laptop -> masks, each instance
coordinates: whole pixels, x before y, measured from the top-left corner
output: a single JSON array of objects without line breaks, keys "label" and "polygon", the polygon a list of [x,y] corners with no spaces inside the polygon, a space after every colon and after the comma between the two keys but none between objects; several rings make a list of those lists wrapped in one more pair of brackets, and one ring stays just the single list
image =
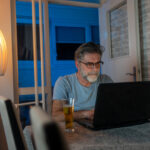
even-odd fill
[{"label": "laptop", "polygon": [[149,121],[150,115],[150,84],[149,80],[144,82],[133,82],[111,83],[101,84],[99,85],[97,95],[95,107],[94,118],[92,121],[90,121],[86,119],[76,120],[79,124],[83,125],[88,128],[95,130],[112,128],[126,126],[140,124]]}]

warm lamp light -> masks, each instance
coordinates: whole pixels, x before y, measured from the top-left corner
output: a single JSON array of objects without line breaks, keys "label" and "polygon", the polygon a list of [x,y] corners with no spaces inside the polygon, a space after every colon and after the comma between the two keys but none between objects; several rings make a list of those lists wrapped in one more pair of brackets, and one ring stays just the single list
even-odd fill
[{"label": "warm lamp light", "polygon": [[0,29],[0,77],[2,74],[3,76],[6,70],[7,62],[7,48],[5,39],[2,32],[1,31]]}]

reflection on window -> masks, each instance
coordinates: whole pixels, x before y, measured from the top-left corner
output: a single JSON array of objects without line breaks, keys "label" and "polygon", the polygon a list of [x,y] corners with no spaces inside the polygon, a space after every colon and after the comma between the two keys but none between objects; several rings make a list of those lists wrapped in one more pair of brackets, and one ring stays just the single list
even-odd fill
[{"label": "reflection on window", "polygon": [[74,54],[75,50],[83,43],[77,44],[79,43],[57,43],[56,48],[57,46],[57,60],[73,60],[74,58]]},{"label": "reflection on window", "polygon": [[85,28],[79,27],[56,27],[56,42],[57,56],[57,60],[73,60],[74,58],[74,53],[77,48],[83,43],[85,42]]},{"label": "reflection on window", "polygon": [[[17,30],[18,46],[18,60],[33,60],[33,47],[32,32],[32,24],[18,23],[17,26]],[[40,49],[39,34],[39,25],[36,25],[36,30],[37,46],[37,59],[40,60]]]}]

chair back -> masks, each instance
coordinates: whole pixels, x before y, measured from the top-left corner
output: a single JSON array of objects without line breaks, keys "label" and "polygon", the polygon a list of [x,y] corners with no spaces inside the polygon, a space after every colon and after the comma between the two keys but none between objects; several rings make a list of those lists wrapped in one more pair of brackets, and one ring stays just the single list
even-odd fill
[{"label": "chair back", "polygon": [[56,122],[52,121],[47,113],[39,107],[37,106],[33,107],[32,106],[30,113],[32,126],[33,134],[35,142],[35,143],[37,150],[68,150],[68,147],[65,138],[62,134],[62,130],[61,132],[60,128]]},{"label": "chair back", "polygon": [[25,141],[21,124],[19,119],[19,115],[15,106],[10,99],[8,99],[4,97],[0,96],[0,112],[2,123],[4,130],[8,147],[9,150],[27,150],[26,142]]}]

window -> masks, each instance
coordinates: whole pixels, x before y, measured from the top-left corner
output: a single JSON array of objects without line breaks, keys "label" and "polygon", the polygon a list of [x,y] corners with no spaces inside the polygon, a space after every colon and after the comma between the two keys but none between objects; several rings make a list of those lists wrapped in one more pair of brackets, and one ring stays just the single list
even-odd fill
[{"label": "window", "polygon": [[115,8],[109,12],[110,31],[110,40],[111,54],[111,58],[115,58],[123,56],[129,55],[129,48],[128,31],[128,26],[127,9],[127,5],[126,0],[125,2],[120,5],[119,5]]},{"label": "window", "polygon": [[79,27],[56,27],[56,42],[57,56],[57,60],[73,60],[74,58],[74,53],[77,48],[83,43],[85,42],[85,28]]},{"label": "window", "polygon": [[[18,45],[18,60],[33,60],[33,47],[32,32],[32,24],[18,23],[17,24],[17,29]],[[36,25],[36,30],[37,46],[37,59],[40,60],[40,49],[39,34],[39,25]]]}]

